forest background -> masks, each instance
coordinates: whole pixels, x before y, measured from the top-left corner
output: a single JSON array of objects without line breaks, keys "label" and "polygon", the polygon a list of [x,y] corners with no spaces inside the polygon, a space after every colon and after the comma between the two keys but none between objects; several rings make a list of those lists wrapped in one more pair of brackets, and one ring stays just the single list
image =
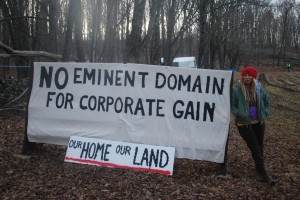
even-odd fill
[{"label": "forest background", "polygon": [[[35,61],[49,61],[106,62],[135,63],[171,65],[174,57],[183,56],[196,56],[198,68],[229,69],[227,68],[237,69],[241,66],[249,64],[256,66],[285,66],[289,62],[295,67],[300,65],[300,2],[295,0],[281,0],[277,1],[263,0],[115,0],[91,0],[87,1],[77,0],[26,0],[22,1],[14,0],[1,0],[0,5],[0,65],[5,66],[29,66]],[[165,62],[160,62],[163,57]]]}]

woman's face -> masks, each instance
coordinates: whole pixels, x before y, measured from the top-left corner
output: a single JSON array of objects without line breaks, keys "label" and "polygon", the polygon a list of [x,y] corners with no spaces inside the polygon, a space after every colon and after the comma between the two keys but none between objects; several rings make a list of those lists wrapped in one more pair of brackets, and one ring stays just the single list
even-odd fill
[{"label": "woman's face", "polygon": [[244,74],[246,75],[242,75],[242,78],[245,85],[250,85],[252,83],[253,79],[253,77],[248,74]]}]

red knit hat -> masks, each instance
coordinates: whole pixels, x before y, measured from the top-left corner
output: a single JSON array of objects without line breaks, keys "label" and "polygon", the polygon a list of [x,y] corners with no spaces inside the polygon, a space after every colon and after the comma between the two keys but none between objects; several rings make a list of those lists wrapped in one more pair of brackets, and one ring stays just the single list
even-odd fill
[{"label": "red knit hat", "polygon": [[249,67],[244,68],[242,71],[241,75],[246,75],[247,74],[251,76],[252,76],[255,80],[257,76],[257,72],[253,67],[247,66]]}]

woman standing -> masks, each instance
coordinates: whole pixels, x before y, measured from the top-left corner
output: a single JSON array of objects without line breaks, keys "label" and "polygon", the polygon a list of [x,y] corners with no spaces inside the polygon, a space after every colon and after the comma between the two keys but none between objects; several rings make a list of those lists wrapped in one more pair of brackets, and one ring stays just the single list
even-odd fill
[{"label": "woman standing", "polygon": [[263,154],[264,152],[264,141],[265,125],[264,121],[269,114],[270,106],[269,96],[256,79],[257,73],[255,69],[251,67],[247,67],[242,70],[241,75],[241,80],[235,85],[233,89],[232,100],[232,112],[236,119],[236,123],[239,133],[246,143],[251,152],[255,165],[256,172],[260,179],[265,182],[271,185],[275,185],[276,181],[270,177],[265,167]]}]

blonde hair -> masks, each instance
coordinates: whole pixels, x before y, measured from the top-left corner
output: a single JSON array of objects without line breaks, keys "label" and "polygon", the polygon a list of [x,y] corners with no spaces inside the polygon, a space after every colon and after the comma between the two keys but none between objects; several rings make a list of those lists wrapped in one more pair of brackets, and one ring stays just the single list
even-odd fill
[{"label": "blonde hair", "polygon": [[252,80],[250,87],[246,87],[243,80],[239,81],[241,82],[242,93],[243,92],[246,102],[248,102],[250,104],[255,104],[256,102],[256,81],[257,80],[253,79]]}]

